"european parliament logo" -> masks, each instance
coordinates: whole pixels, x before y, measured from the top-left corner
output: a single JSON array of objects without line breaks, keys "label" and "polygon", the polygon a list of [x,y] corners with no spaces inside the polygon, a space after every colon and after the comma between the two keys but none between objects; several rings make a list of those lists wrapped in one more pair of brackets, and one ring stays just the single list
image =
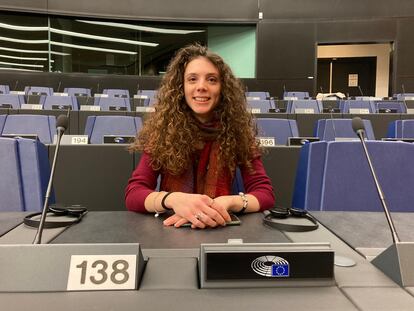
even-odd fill
[{"label": "european parliament logo", "polygon": [[269,277],[289,277],[290,275],[289,262],[283,258],[276,256],[270,255],[266,255],[268,256],[263,256],[259,257],[252,261],[251,266],[253,271],[258,274],[262,276]]}]

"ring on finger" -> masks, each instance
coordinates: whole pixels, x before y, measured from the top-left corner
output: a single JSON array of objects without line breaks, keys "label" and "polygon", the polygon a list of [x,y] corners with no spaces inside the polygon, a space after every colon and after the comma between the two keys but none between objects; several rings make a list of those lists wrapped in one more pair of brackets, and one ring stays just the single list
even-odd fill
[{"label": "ring on finger", "polygon": [[195,216],[195,217],[197,220],[201,220],[203,218],[203,214],[201,213],[197,213]]}]

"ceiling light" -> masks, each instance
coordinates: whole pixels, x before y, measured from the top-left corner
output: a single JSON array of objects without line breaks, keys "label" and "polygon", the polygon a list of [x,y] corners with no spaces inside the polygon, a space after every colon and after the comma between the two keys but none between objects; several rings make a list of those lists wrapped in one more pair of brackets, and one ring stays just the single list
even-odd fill
[{"label": "ceiling light", "polygon": [[35,44],[46,44],[50,41],[48,40],[32,40],[20,39],[5,37],[0,36],[0,40],[12,42],[22,43]]},{"label": "ceiling light", "polygon": [[4,62],[0,61],[0,65],[8,65],[24,67],[42,68],[44,67],[43,65],[27,64],[16,63],[8,62]]},{"label": "ceiling light", "polygon": [[0,67],[0,70],[7,70],[22,71],[38,72],[43,72],[40,70],[34,70],[30,69],[18,68],[4,67]]},{"label": "ceiling light", "polygon": [[133,52],[124,50],[118,50],[112,49],[100,48],[88,46],[78,45],[70,44],[59,42],[51,41],[50,44],[52,45],[56,45],[60,46],[69,47],[77,49],[91,50],[105,52],[120,54],[134,55],[138,54],[137,52]]},{"label": "ceiling light", "polygon": [[[45,50],[33,50],[17,49],[4,47],[0,47],[0,50],[8,51],[12,52],[23,53],[30,53],[45,54],[49,54],[49,51]],[[65,56],[68,56],[72,54],[59,52],[51,51],[50,50],[50,54]]]},{"label": "ceiling light", "polygon": [[185,30],[175,29],[161,28],[142,26],[121,23],[105,22],[90,21],[82,20],[76,20],[76,21],[84,23],[100,25],[114,27],[130,29],[141,31],[152,32],[170,34],[187,34],[194,33],[205,32],[205,30]]},{"label": "ceiling light", "polygon": [[8,55],[0,54],[0,57],[5,58],[13,59],[24,60],[33,60],[46,61],[49,59],[45,58],[28,57],[20,57]]}]

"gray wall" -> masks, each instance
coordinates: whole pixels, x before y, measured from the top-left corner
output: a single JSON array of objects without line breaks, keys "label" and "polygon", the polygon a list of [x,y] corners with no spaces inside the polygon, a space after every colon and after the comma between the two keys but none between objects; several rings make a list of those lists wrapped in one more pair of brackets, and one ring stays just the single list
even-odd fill
[{"label": "gray wall", "polygon": [[[414,1],[410,0],[299,0],[293,1],[287,0],[175,0],[170,2],[165,0],[117,0],[115,6],[113,0],[73,0],[69,1],[53,0],[3,0],[0,5],[0,9],[56,14],[98,17],[157,20],[195,21],[224,23],[228,22],[257,23],[257,79],[244,80],[250,90],[269,90],[273,96],[281,96],[284,88],[288,90],[305,90],[315,95],[317,89],[316,80],[307,77],[316,77],[316,48],[318,43],[342,43],[395,42],[395,50],[392,56],[394,74],[391,82],[392,92],[401,92],[401,84],[404,84],[406,91],[414,92],[414,44],[413,36],[414,30]],[[78,81],[84,81],[84,84],[93,84],[101,78],[84,75],[77,75]],[[20,74],[13,73],[7,77],[11,86]],[[263,19],[258,19],[258,11],[263,12]],[[122,79],[114,76],[114,81]],[[129,76],[123,78],[136,80]],[[148,78],[140,78],[143,82]]]}]

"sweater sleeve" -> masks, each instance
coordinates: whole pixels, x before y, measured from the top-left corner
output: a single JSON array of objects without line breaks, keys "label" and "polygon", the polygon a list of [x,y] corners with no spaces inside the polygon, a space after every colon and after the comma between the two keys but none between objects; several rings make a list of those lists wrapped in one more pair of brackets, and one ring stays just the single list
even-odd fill
[{"label": "sweater sleeve", "polygon": [[157,185],[157,180],[159,173],[153,170],[150,164],[150,157],[148,153],[143,153],[141,157],[138,165],[135,170],[134,170],[125,190],[125,203],[128,210],[137,212],[146,213],[147,211],[144,204],[146,198],[149,194],[153,192]]},{"label": "sweater sleeve", "polygon": [[275,203],[275,198],[273,189],[270,178],[267,175],[260,157],[258,157],[252,161],[254,173],[250,173],[247,168],[241,168],[242,175],[245,189],[246,193],[255,196],[259,202],[260,206],[260,211],[272,208]]}]

